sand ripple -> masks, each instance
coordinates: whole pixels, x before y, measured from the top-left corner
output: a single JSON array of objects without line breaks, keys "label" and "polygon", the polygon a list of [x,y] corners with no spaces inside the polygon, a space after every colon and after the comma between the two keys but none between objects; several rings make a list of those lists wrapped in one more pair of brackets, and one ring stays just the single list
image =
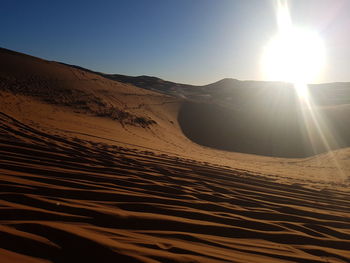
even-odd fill
[{"label": "sand ripple", "polygon": [[184,159],[71,138],[61,137],[43,132],[26,125],[4,114],[0,115],[0,262],[188,262],[350,262],[350,194],[333,190],[316,191],[297,185],[280,184],[268,179],[220,167],[211,166]]}]

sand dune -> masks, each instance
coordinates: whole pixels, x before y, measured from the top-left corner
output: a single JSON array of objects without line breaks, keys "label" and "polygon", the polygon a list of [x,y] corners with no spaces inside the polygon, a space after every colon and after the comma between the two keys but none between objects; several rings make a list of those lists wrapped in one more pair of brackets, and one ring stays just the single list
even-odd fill
[{"label": "sand dune", "polygon": [[[295,90],[291,84],[282,82],[242,81],[234,79],[226,79],[204,86],[197,86],[175,83],[152,77],[145,76],[133,77],[114,74],[115,75],[97,73],[107,78],[136,86],[144,89],[153,90],[176,97],[185,98],[185,103],[181,106],[179,114],[179,123],[185,135],[193,141],[201,145],[228,151],[269,156],[295,158],[314,156],[328,151],[350,147],[348,132],[350,125],[348,118],[349,112],[350,83],[333,83],[309,85],[310,98],[313,105],[313,112],[309,112],[305,105],[302,105]],[[323,134],[318,133],[321,127]]]},{"label": "sand dune", "polygon": [[[183,102],[176,98],[124,84],[54,62],[49,62],[2,50],[0,68],[0,188],[0,262],[350,262],[350,194],[348,190],[348,150],[344,149],[334,153],[343,167],[343,175],[338,175],[332,157],[326,154],[306,159],[286,159],[225,152],[196,145],[183,135],[177,119]],[[105,107],[111,110],[102,114]]]}]

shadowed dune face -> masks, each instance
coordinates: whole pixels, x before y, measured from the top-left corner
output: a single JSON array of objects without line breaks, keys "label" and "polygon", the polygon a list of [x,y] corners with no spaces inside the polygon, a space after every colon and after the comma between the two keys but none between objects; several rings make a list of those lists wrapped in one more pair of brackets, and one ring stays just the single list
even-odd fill
[{"label": "shadowed dune face", "polygon": [[350,126],[348,119],[349,107],[345,106],[323,106],[319,106],[312,110],[316,112],[319,119],[315,120],[307,108],[302,107],[293,89],[278,90],[274,88],[258,91],[251,90],[245,98],[235,98],[231,105],[221,105],[217,103],[203,103],[187,102],[183,104],[178,116],[178,120],[184,134],[193,141],[201,145],[223,150],[268,156],[294,158],[307,157],[326,152],[328,148],[335,149],[349,147],[350,143],[347,133]]},{"label": "shadowed dune face", "polygon": [[299,112],[290,113],[287,119],[282,116],[273,116],[266,112],[247,111],[243,115],[241,111],[229,110],[214,104],[185,103],[181,109],[179,115],[179,122],[185,135],[190,139],[198,144],[214,148],[230,151],[270,156],[289,157],[301,157],[311,155],[306,146],[307,143],[305,135],[305,131],[299,123]]}]

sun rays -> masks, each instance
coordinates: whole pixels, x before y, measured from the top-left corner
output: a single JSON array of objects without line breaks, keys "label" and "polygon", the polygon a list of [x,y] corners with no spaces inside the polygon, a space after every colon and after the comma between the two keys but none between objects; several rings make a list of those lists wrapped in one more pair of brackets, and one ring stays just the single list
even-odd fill
[{"label": "sun rays", "polygon": [[329,152],[335,165],[338,169],[341,178],[345,178],[344,174],[332,151],[337,143],[335,138],[322,115],[318,110],[309,91],[308,83],[315,81],[322,72],[326,61],[326,50],[322,39],[317,32],[306,28],[296,27],[291,18],[287,0],[277,0],[276,11],[276,16],[278,29],[277,33],[268,43],[264,48],[261,60],[262,71],[266,79],[293,83],[298,99],[301,112],[307,131],[308,138],[314,147],[313,143],[317,138]]}]

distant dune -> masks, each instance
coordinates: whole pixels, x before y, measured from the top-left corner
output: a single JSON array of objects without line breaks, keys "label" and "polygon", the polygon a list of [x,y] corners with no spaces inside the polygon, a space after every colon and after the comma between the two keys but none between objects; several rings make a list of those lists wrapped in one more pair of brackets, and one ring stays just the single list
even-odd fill
[{"label": "distant dune", "polygon": [[[78,67],[44,60],[4,49],[0,50],[0,262],[216,262],[350,262],[350,195],[349,191],[350,159],[349,140],[347,135],[349,106],[346,95],[349,91],[347,84],[340,83],[311,86],[319,114],[324,117],[322,127],[326,126],[339,143],[335,151],[314,155],[326,150],[315,136],[315,153],[311,152],[305,126],[301,122],[302,113],[292,88],[282,83],[243,81],[227,79],[205,86],[199,87],[174,83],[147,76],[135,77],[98,73]],[[312,156],[308,158],[279,158]]]}]

